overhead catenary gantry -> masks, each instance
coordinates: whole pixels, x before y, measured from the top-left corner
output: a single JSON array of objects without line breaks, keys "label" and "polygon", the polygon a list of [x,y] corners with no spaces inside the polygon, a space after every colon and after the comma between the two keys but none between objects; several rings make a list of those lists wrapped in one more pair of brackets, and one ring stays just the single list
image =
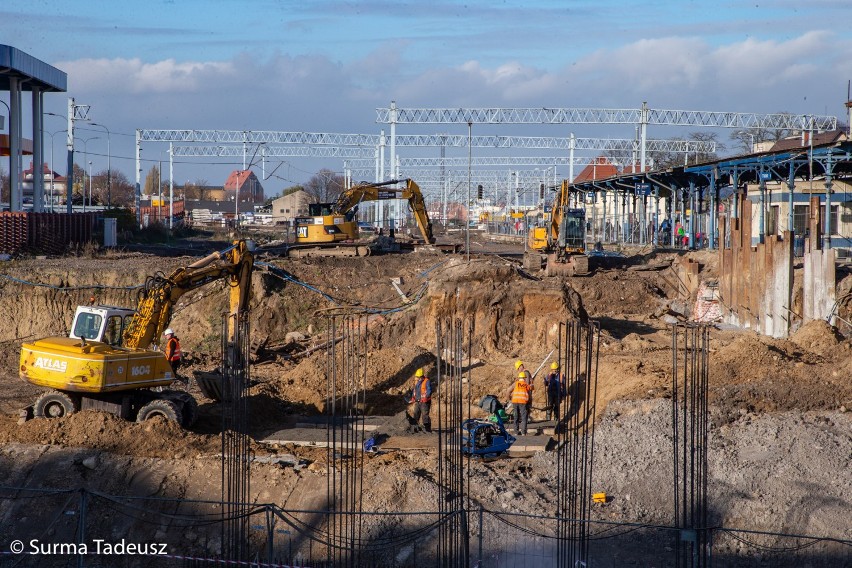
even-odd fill
[{"label": "overhead catenary gantry", "polygon": [[377,108],[377,123],[390,124],[391,146],[390,163],[395,163],[396,124],[462,124],[470,126],[476,124],[635,124],[640,131],[640,163],[642,171],[646,170],[646,154],[648,150],[647,125],[692,126],[747,129],[752,128],[804,130],[827,130],[836,128],[837,120],[834,116],[800,115],[788,113],[753,113],[650,109],[644,101],[640,109],[571,108],[398,108],[393,100],[389,108]]},{"label": "overhead catenary gantry", "polygon": [[[141,197],[141,162],[142,142],[169,143],[170,163],[173,157],[234,157],[242,155],[244,169],[250,156],[259,157],[262,162],[269,157],[309,157],[355,159],[374,158],[376,165],[374,178],[378,181],[384,178],[384,151],[389,138],[384,134],[371,134],[230,130],[170,129],[138,129],[136,135],[136,157],[137,161],[136,192],[137,208]],[[396,145],[403,147],[462,147],[570,150],[567,162],[571,168],[576,163],[584,163],[573,156],[574,150],[612,151],[616,152],[637,151],[638,141],[633,139],[520,136],[477,136],[471,137],[440,133],[427,135],[419,134],[396,136]],[[690,154],[715,152],[714,141],[671,140],[651,140],[646,142],[652,150]],[[551,163],[544,162],[538,165],[545,167]],[[527,164],[534,167],[534,162],[530,159]]]}]

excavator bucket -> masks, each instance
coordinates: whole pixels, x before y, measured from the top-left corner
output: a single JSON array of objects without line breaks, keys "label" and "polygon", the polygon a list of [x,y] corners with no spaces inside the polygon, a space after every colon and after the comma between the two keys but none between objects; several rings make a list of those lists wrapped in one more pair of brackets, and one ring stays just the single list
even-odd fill
[{"label": "excavator bucket", "polygon": [[217,372],[199,371],[194,371],[193,374],[199,388],[204,396],[217,402],[228,402],[230,397],[231,388],[228,384],[228,378],[221,373]]},{"label": "excavator bucket", "polygon": [[546,276],[564,276],[568,277],[589,275],[589,257],[585,255],[571,255],[563,259],[557,258],[555,252],[547,255],[547,261],[545,269]]}]

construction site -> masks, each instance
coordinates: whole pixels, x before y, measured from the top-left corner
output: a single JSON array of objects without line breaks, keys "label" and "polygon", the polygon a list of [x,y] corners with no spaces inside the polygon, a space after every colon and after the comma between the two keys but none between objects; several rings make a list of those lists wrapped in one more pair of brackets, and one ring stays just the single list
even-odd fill
[{"label": "construction site", "polygon": [[[390,158],[384,160],[385,135],[258,131],[136,130],[134,203],[112,204],[107,166],[107,203],[92,210],[92,179],[74,204],[74,124],[89,124],[87,107],[68,99],[68,171],[64,203],[36,172],[24,190],[21,90],[32,90],[34,164],[43,164],[43,92],[65,92],[66,75],[6,45],[0,49],[24,62],[0,86],[9,90],[10,211],[0,212],[0,366],[0,566],[513,567],[852,567],[852,267],[851,137],[831,116],[630,109],[448,109],[378,108],[376,122],[390,125]],[[229,221],[200,206],[209,225],[186,226],[183,200],[142,194],[142,142],[168,143],[169,171],[175,156],[243,156],[242,174],[252,174],[247,154],[350,156],[339,193],[279,206],[276,225],[242,223],[236,182]],[[647,139],[648,124],[774,130],[790,134],[768,147],[721,159],[712,140]],[[635,124],[636,139],[471,136],[472,125],[580,123]],[[467,135],[396,135],[397,124],[467,124]],[[471,157],[473,147],[566,149],[569,155]],[[645,160],[648,147],[693,156],[656,170]],[[399,146],[441,146],[441,159],[397,157]],[[576,149],[624,152],[621,161],[575,156]],[[467,148],[467,159],[445,157],[444,148]],[[494,165],[528,168],[511,172],[484,169]],[[557,165],[571,168],[565,180],[557,180]]]},{"label": "construction site", "polygon": [[[246,324],[239,328],[247,363],[231,374],[234,394],[211,400],[192,378],[184,387],[198,402],[197,418],[188,429],[162,415],[138,423],[94,408],[27,420],[26,409],[44,390],[19,379],[20,344],[49,336],[68,336],[76,305],[134,306],[140,285],[152,274],[169,274],[230,243],[207,238],[172,243],[173,256],[113,250],[72,257],[19,259],[2,265],[4,387],[0,404],[3,540],[69,544],[64,549],[2,558],[4,566],[66,566],[84,558],[87,566],[339,566],[568,566],[580,561],[596,566],[837,566],[850,564],[850,429],[852,342],[824,320],[798,321],[787,338],[773,338],[720,321],[694,322],[714,299],[704,284],[718,288],[724,252],[629,248],[583,277],[549,277],[522,268],[523,244],[496,242],[475,233],[475,254],[448,255],[432,251],[362,257],[283,259],[256,249]],[[216,280],[181,297],[168,324],[182,339],[185,377],[230,367],[222,352],[230,285]],[[493,394],[504,404],[518,359],[536,374],[529,428],[508,450],[480,455],[461,451],[469,441],[466,420],[487,418],[479,400]],[[422,369],[433,384],[432,433],[412,429],[409,402],[416,369]],[[542,379],[552,361],[560,363],[570,382],[560,422],[545,419]],[[163,544],[164,553],[77,556],[72,543]],[[837,273],[838,297],[847,297],[852,281],[841,267]],[[804,268],[796,262],[793,295],[801,296]],[[851,320],[849,303],[837,302],[837,322]]]}]

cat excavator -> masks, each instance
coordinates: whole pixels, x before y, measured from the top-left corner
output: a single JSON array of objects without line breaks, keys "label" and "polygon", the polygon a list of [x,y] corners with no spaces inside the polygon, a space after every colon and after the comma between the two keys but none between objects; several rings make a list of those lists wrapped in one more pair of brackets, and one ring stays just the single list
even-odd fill
[{"label": "cat excavator", "polygon": [[564,179],[552,205],[550,222],[543,226],[531,227],[528,233],[527,246],[524,257],[524,266],[529,270],[540,270],[544,264],[546,276],[562,275],[566,276],[585,275],[589,273],[589,259],[585,250],[586,224],[585,209],[569,207],[568,181]]},{"label": "cat excavator", "polygon": [[168,325],[176,302],[186,293],[218,280],[226,279],[230,287],[230,312],[235,315],[248,309],[254,245],[253,241],[237,240],[229,247],[174,271],[167,277],[161,273],[149,278],[139,292],[135,309],[98,305],[77,307],[69,337],[49,337],[22,345],[19,372],[22,380],[47,389],[33,404],[34,417],[61,417],[83,409],[94,409],[114,413],[125,419],[141,422],[155,416],[162,416],[186,427],[191,426],[197,415],[197,402],[188,392],[167,389],[176,379],[163,353],[150,347],[158,342]]},{"label": "cat excavator", "polygon": [[[431,225],[420,188],[412,179],[405,179],[374,183],[362,183],[343,191],[334,203],[317,203],[309,205],[309,217],[296,218],[296,244],[288,248],[288,255],[294,257],[314,255],[341,256],[369,256],[372,250],[368,244],[356,242],[360,238],[357,217],[358,206],[363,202],[393,199],[407,200],[425,244],[434,244]],[[405,184],[403,188],[394,187],[401,183]]]}]

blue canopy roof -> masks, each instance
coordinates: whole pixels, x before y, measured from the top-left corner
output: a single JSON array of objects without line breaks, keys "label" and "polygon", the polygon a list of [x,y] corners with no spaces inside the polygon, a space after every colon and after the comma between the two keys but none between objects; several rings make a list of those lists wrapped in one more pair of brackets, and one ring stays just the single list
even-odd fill
[{"label": "blue canopy roof", "polygon": [[67,88],[67,74],[60,70],[28,54],[8,45],[0,45],[0,90],[10,90],[10,79],[16,77],[26,81],[20,84],[21,90],[30,91],[37,87],[46,92],[65,92]]}]

